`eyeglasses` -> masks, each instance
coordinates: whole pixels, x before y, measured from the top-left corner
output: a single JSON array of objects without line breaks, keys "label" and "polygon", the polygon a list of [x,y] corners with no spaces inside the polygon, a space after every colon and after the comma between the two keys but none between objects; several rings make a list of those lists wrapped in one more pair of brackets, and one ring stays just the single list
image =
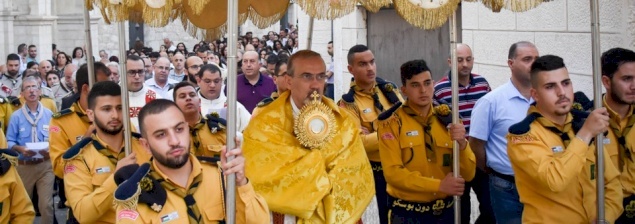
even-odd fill
[{"label": "eyeglasses", "polygon": [[187,68],[190,68],[195,69],[195,70],[200,68],[204,65],[200,64],[202,65],[192,65]]},{"label": "eyeglasses", "polygon": [[144,69],[141,69],[137,70],[128,70],[127,73],[128,76],[133,77],[136,75],[143,76],[145,75],[145,71]]},{"label": "eyeglasses", "polygon": [[160,70],[164,70],[169,71],[171,70],[171,67],[167,66],[169,67],[158,66],[156,67],[154,67]]},{"label": "eyeglasses", "polygon": [[288,73],[286,72],[284,72],[278,75],[274,75],[277,77],[282,77],[288,75]]},{"label": "eyeglasses", "polygon": [[329,77],[325,74],[324,73],[315,75],[307,73],[305,73],[298,76],[298,77],[303,79],[303,80],[308,82],[312,81],[316,79],[319,81],[324,81]]},{"label": "eyeglasses", "polygon": [[23,89],[21,90],[25,91],[34,90],[38,90],[39,88],[39,86],[35,85],[32,85],[28,86],[23,87]]}]

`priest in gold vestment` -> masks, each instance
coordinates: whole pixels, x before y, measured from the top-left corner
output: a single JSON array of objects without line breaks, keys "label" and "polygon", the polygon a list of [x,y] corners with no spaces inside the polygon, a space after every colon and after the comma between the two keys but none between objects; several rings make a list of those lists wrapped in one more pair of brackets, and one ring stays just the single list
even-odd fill
[{"label": "priest in gold vestment", "polygon": [[271,211],[273,212],[272,223],[354,223],[359,220],[375,194],[372,173],[363,145],[358,133],[359,128],[347,112],[343,111],[331,100],[322,96],[326,78],[326,68],[320,54],[309,50],[296,52],[288,61],[288,82],[290,89],[281,94],[279,98],[265,105],[261,105],[260,112],[252,118],[244,133],[243,149],[246,160],[246,174],[257,193],[265,198]]}]

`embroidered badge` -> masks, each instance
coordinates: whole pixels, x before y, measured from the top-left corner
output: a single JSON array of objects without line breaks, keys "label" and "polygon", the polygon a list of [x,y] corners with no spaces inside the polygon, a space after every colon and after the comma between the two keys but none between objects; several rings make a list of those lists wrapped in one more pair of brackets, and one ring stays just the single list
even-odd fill
[{"label": "embroidered badge", "polygon": [[64,169],[64,173],[66,174],[75,172],[77,167],[72,164],[67,164]]},{"label": "embroidered badge", "polygon": [[555,153],[560,153],[564,151],[563,147],[561,146],[555,146],[551,148],[552,152]]},{"label": "embroidered badge", "polygon": [[626,217],[631,218],[635,217],[635,200],[631,200],[628,205],[626,205],[625,209]]},{"label": "embroidered badge", "polygon": [[179,217],[177,212],[175,212],[177,211],[173,212],[167,215],[161,217],[160,219],[162,223],[166,223],[173,220],[178,219],[178,217]]},{"label": "embroidered badge", "polygon": [[603,140],[603,144],[606,145],[611,144],[611,140],[610,139],[605,137]]},{"label": "embroidered badge", "polygon": [[160,212],[162,209],[162,205],[157,205],[159,204],[155,203],[151,206],[150,206],[152,210],[154,210],[156,212]]},{"label": "embroidered badge", "polygon": [[96,174],[110,173],[111,170],[109,166],[108,168],[107,166],[105,167],[101,167],[97,168],[95,172],[96,172]]},{"label": "embroidered badge", "polygon": [[134,221],[135,220],[138,218],[139,214],[138,212],[133,210],[125,209],[126,210],[121,210],[117,215],[117,220],[125,219],[129,219]]},{"label": "embroidered badge", "polygon": [[386,133],[382,134],[381,138],[384,140],[394,140],[395,138],[395,136],[391,133]]},{"label": "embroidered badge", "polygon": [[83,136],[79,135],[81,136],[77,136],[76,139],[77,142],[81,141],[83,138]]},{"label": "embroidered badge", "polygon": [[367,108],[362,111],[364,114],[372,112],[371,111],[371,109],[369,108]]},{"label": "embroidered badge", "polygon": [[536,139],[530,135],[514,135],[510,137],[512,138],[511,139],[512,143],[521,143],[526,142],[535,141]]},{"label": "embroidered badge", "polygon": [[61,131],[61,129],[57,126],[50,126],[49,128],[49,132],[52,132],[57,133]]},{"label": "embroidered badge", "polygon": [[410,131],[406,132],[406,136],[418,136],[419,132],[418,134],[418,131],[414,130],[416,131]]},{"label": "embroidered badge", "polygon": [[129,113],[130,117],[135,118],[133,117],[138,117],[138,115],[141,109],[141,107],[129,107]]}]

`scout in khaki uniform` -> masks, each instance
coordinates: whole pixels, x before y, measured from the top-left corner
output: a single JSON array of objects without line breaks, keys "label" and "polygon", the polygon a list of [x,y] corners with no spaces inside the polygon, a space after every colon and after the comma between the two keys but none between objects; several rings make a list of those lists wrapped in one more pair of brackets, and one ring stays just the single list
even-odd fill
[{"label": "scout in khaki uniform", "polygon": [[10,117],[13,112],[13,105],[11,105],[11,103],[9,99],[0,97],[0,128],[4,131],[2,132],[6,132],[7,125],[9,122]]},{"label": "scout in khaki uniform", "polygon": [[201,101],[193,84],[189,82],[180,82],[174,87],[173,96],[174,101],[185,116],[190,130],[192,152],[197,156],[219,157],[222,146],[226,145],[226,135],[225,131],[226,123],[224,119],[218,117],[218,113],[209,114],[204,117],[201,114],[199,110]]},{"label": "scout in khaki uniform", "polygon": [[[245,158],[239,148],[228,151],[222,150],[220,160],[204,156],[199,159],[190,153],[190,145],[189,127],[183,114],[173,102],[163,99],[157,99],[144,106],[139,113],[140,128],[143,136],[141,140],[143,147],[153,155],[153,161],[142,165],[137,169],[135,164],[131,170],[128,166],[114,174],[122,183],[115,192],[116,207],[117,211],[116,217],[117,223],[220,223],[225,220],[224,191],[224,175],[236,174],[236,224],[264,224],[270,222],[269,213],[266,202],[262,197],[257,194],[245,176],[244,167]],[[237,156],[230,162],[226,162],[226,156]],[[124,183],[121,179],[128,179]]]},{"label": "scout in khaki uniform", "polygon": [[[524,205],[522,223],[592,223],[596,218],[596,196],[595,147],[591,146],[593,137],[608,130],[609,118],[605,108],[595,109],[584,122],[578,112],[571,110],[573,98],[573,87],[562,58],[550,54],[537,58],[531,67],[532,96],[536,103],[528,108],[528,116],[522,121],[510,127],[508,137],[508,153],[515,175],[515,180],[521,201]],[[619,172],[611,162],[606,150],[604,150],[606,163],[605,170],[605,219],[611,224],[622,213],[622,191],[619,179]]]},{"label": "scout in khaki uniform", "polygon": [[[17,165],[18,153],[13,150],[3,149],[0,152],[0,224],[19,223],[33,223],[35,216],[34,208],[15,167]],[[3,140],[4,144],[3,148],[6,148],[6,140]]]},{"label": "scout in khaki uniform", "polygon": [[286,57],[280,59],[275,65],[273,77],[275,83],[278,91],[272,93],[270,97],[264,99],[256,105],[257,106],[252,113],[252,117],[256,115],[261,109],[263,107],[267,105],[277,99],[281,94],[289,89],[287,81],[287,61]]},{"label": "scout in khaki uniform", "polygon": [[[621,48],[613,48],[602,54],[602,80],[607,92],[604,96],[603,104],[606,108],[609,114],[609,124],[608,135],[606,135],[605,144],[613,164],[621,173],[620,178],[624,195],[623,205],[625,210],[615,223],[620,224],[635,223],[635,135],[635,131],[632,130],[635,123],[635,117],[634,113],[635,107],[635,52]],[[607,142],[612,147],[607,146]]]},{"label": "scout in khaki uniform", "polygon": [[243,148],[246,161],[245,169],[255,190],[266,199],[270,210],[275,212],[272,218],[274,224],[283,223],[287,220],[299,223],[337,223],[347,224],[357,222],[362,215],[374,196],[374,186],[371,169],[359,135],[359,126],[348,112],[341,109],[331,100],[323,97],[326,78],[326,65],[318,53],[308,50],[302,50],[293,54],[289,60],[287,81],[289,89],[255,115],[244,132],[244,143]]},{"label": "scout in khaki uniform", "polygon": [[114,191],[116,187],[113,175],[120,167],[135,163],[143,163],[149,161],[151,155],[143,150],[139,142],[139,135],[134,133],[131,142],[131,154],[126,156],[124,150],[124,135],[122,122],[121,91],[119,85],[110,81],[95,83],[88,96],[88,107],[87,114],[89,118],[97,127],[96,131],[91,137],[83,139],[68,150],[63,156],[65,162],[64,175],[64,184],[68,194],[67,199],[73,215],[69,214],[70,219],[74,218],[80,223],[115,223],[115,210],[112,203]]},{"label": "scout in khaki uniform", "polygon": [[372,166],[377,200],[381,224],[387,222],[388,206],[389,202],[386,193],[386,184],[380,159],[378,140],[375,122],[379,114],[399,102],[403,101],[394,84],[376,76],[376,68],[374,55],[365,45],[356,45],[349,49],[348,56],[348,69],[354,78],[348,93],[343,95],[338,104],[347,111],[353,114],[360,127],[360,132],[366,153]]},{"label": "scout in khaki uniform", "polygon": [[[453,200],[451,196],[463,194],[466,180],[471,180],[475,174],[475,157],[465,138],[465,129],[462,123],[458,124],[451,124],[451,110],[445,105],[433,108],[433,101],[434,85],[429,68],[424,60],[416,60],[407,62],[401,66],[402,91],[409,100],[402,106],[400,102],[380,115],[378,120],[379,151],[387,183],[387,192],[389,196],[389,223],[454,223],[453,208]],[[460,150],[459,160],[461,177],[454,178],[452,172],[452,155],[453,140],[458,141]]]}]

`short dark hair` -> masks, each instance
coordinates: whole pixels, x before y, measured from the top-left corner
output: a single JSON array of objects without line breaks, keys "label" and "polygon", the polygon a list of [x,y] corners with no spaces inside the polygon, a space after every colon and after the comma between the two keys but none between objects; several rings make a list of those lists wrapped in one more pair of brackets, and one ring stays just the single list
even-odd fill
[{"label": "short dark hair", "polygon": [[76,84],[76,87],[78,92],[81,92],[83,84],[84,85],[89,85],[89,77],[88,68],[87,64],[83,64],[77,69],[76,74],[76,78],[75,78],[77,86]]},{"label": "short dark hair", "polygon": [[200,78],[204,77],[203,76],[203,73],[206,71],[213,73],[218,73],[222,78],[222,74],[220,69],[219,66],[212,64],[206,64],[202,66],[199,71],[196,75],[197,76]]},{"label": "short dark hair", "polygon": [[269,64],[277,64],[279,60],[279,57],[274,54],[270,54],[267,58],[266,63]]},{"label": "short dark hair", "polygon": [[635,52],[631,50],[622,48],[612,48],[602,54],[601,59],[601,63],[602,75],[608,77],[612,79],[614,75],[619,69],[620,66],[626,63],[635,62]]},{"label": "short dark hair", "polygon": [[24,43],[23,43],[19,45],[17,49],[18,54],[19,53],[23,52],[27,49],[27,45]]},{"label": "short dark hair", "polygon": [[94,110],[97,102],[96,101],[97,97],[106,96],[121,96],[121,90],[120,86],[116,83],[112,81],[103,81],[99,82],[96,82],[91,89],[88,95],[87,102],[88,100],[88,105],[89,109]]},{"label": "short dark hair", "polygon": [[32,44],[28,46],[28,49],[33,48],[37,48],[35,47],[37,46]]},{"label": "short dark hair", "polygon": [[293,77],[295,68],[294,67],[294,63],[296,60],[304,58],[304,59],[313,58],[318,58],[322,61],[321,55],[318,53],[314,51],[310,50],[300,50],[291,56],[288,61],[287,66],[287,72],[289,76]]},{"label": "short dark hair", "polygon": [[145,63],[143,59],[139,56],[132,54],[131,54],[127,56],[126,61],[141,61],[143,64],[145,68]]},{"label": "short dark hair", "polygon": [[57,45],[56,44],[52,44],[52,50],[56,50],[57,49]]},{"label": "short dark hair", "polygon": [[349,49],[347,56],[348,64],[351,65],[353,64],[354,56],[354,54],[369,51],[369,49],[367,46],[363,45],[355,45]]},{"label": "short dark hair", "polygon": [[149,55],[150,58],[158,58],[160,57],[160,53],[158,52],[151,52]]},{"label": "short dark hair", "polygon": [[143,106],[138,115],[139,126],[139,130],[141,134],[143,137],[147,137],[147,134],[145,132],[144,123],[146,117],[150,115],[158,114],[166,110],[171,107],[174,107],[181,111],[177,104],[172,101],[165,99],[155,99]]},{"label": "short dark hair", "polygon": [[7,58],[7,62],[10,61],[11,61],[15,60],[20,61],[20,56],[16,55],[18,54],[12,53],[8,55]]},{"label": "short dark hair", "polygon": [[531,83],[535,86],[537,79],[537,77],[538,73],[546,71],[551,71],[563,68],[566,68],[564,61],[561,57],[554,55],[543,55],[545,56],[541,56],[535,60],[531,66],[530,74]]},{"label": "short dark hair", "polygon": [[423,72],[430,71],[429,67],[427,65],[426,61],[422,60],[411,60],[401,65],[400,69],[402,85],[406,85],[407,80],[413,79],[412,78],[412,77]]},{"label": "short dark hair", "polygon": [[516,57],[517,53],[517,49],[518,47],[531,46],[535,48],[535,45],[532,43],[528,41],[522,41],[514,43],[510,46],[508,55],[508,59],[513,59]]},{"label": "short dark hair", "polygon": [[108,76],[112,75],[111,74],[111,71],[104,63],[97,61],[94,63],[95,80],[97,80],[97,75],[98,71],[100,71],[104,74]]},{"label": "short dark hair", "polygon": [[280,72],[280,67],[283,65],[287,65],[287,58],[284,58],[284,60],[280,60],[276,63],[274,71],[274,74],[271,75],[277,76]]},{"label": "short dark hair", "polygon": [[50,74],[53,74],[57,76],[59,80],[60,76],[58,72],[59,71],[53,70],[51,70],[47,72],[46,73],[44,78],[47,79]]},{"label": "short dark hair", "polygon": [[29,62],[27,63],[27,67],[25,68],[29,68],[33,66],[34,65],[39,65],[39,63],[34,61]]},{"label": "short dark hair", "polygon": [[196,92],[196,88],[191,82],[187,81],[183,81],[176,84],[173,89],[173,99],[176,100],[177,92],[180,88],[183,88],[189,86],[193,87],[195,90]]}]

